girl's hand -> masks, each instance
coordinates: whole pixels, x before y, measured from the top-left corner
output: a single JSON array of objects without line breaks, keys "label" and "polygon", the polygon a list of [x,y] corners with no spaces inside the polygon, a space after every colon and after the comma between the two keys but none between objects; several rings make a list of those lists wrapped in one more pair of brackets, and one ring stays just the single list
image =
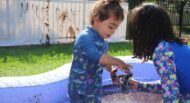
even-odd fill
[{"label": "girl's hand", "polygon": [[138,88],[138,81],[131,79],[129,81],[131,88],[132,89],[137,90]]}]

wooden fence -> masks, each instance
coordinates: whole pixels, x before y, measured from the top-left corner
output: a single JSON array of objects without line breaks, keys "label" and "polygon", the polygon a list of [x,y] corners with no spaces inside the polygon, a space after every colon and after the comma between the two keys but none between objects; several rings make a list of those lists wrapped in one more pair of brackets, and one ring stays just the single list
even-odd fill
[{"label": "wooden fence", "polygon": [[[94,2],[95,1],[79,0],[0,0],[0,46],[26,45],[52,43],[50,44],[64,43],[73,42],[77,34],[82,30],[89,24],[88,20],[88,16],[90,8]],[[127,3],[123,3],[122,5],[125,10],[125,18],[121,25],[119,27],[115,34],[109,39],[107,40],[112,41],[121,41],[125,40],[126,33],[126,29],[128,5]]]}]

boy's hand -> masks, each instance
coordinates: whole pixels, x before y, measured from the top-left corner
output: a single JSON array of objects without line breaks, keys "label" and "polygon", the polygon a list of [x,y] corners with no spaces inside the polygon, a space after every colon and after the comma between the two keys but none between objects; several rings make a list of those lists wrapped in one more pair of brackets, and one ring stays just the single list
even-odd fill
[{"label": "boy's hand", "polygon": [[110,76],[112,80],[113,85],[114,84],[118,84],[117,75],[117,68],[112,67],[112,70],[110,72]]},{"label": "boy's hand", "polygon": [[107,66],[115,65],[119,67],[118,68],[127,73],[132,73],[130,71],[132,70],[129,70],[133,67],[131,65],[126,63],[119,59],[108,55],[109,54],[104,53],[106,54],[103,54],[99,61],[100,64]]},{"label": "boy's hand", "polygon": [[117,65],[119,69],[120,69],[126,73],[130,74],[131,73],[132,65],[122,62]]},{"label": "boy's hand", "polygon": [[127,81],[131,78],[133,74],[132,73],[128,73],[128,75],[123,75],[117,76],[117,70],[120,69],[116,66],[111,66],[111,69],[110,74],[113,84],[117,84],[117,85],[121,83],[126,81],[127,79]]}]

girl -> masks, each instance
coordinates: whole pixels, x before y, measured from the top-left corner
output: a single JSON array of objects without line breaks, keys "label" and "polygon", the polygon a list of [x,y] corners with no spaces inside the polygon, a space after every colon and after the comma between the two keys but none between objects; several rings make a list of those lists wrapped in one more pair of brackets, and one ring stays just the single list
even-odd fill
[{"label": "girl", "polygon": [[129,36],[133,43],[133,53],[136,58],[144,59],[145,61],[152,59],[157,71],[161,78],[161,82],[157,84],[144,83],[133,80],[130,81],[133,89],[137,89],[141,91],[146,91],[153,92],[162,93],[163,103],[183,103],[190,102],[190,48],[186,45],[178,38],[175,36],[170,18],[166,11],[157,4],[149,3],[143,3],[143,4],[133,9],[130,15],[129,22]]}]

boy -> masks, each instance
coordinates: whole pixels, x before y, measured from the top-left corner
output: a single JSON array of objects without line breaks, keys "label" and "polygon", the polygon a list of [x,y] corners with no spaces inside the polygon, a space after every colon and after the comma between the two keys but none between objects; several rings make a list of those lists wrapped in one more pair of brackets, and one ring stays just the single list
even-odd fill
[{"label": "boy", "polygon": [[102,77],[103,67],[106,66],[108,71],[113,72],[112,68],[111,67],[116,65],[119,68],[125,72],[130,73],[130,71],[131,65],[125,63],[121,60],[113,57],[107,54],[108,46],[104,39],[108,38],[113,34],[124,18],[124,13],[119,1],[115,0],[98,0],[93,9],[91,10],[90,15],[90,26],[85,28],[84,31],[81,32],[76,39],[73,49],[73,59],[69,78],[69,82],[68,91],[71,103],[100,103],[101,101],[101,95]]}]

